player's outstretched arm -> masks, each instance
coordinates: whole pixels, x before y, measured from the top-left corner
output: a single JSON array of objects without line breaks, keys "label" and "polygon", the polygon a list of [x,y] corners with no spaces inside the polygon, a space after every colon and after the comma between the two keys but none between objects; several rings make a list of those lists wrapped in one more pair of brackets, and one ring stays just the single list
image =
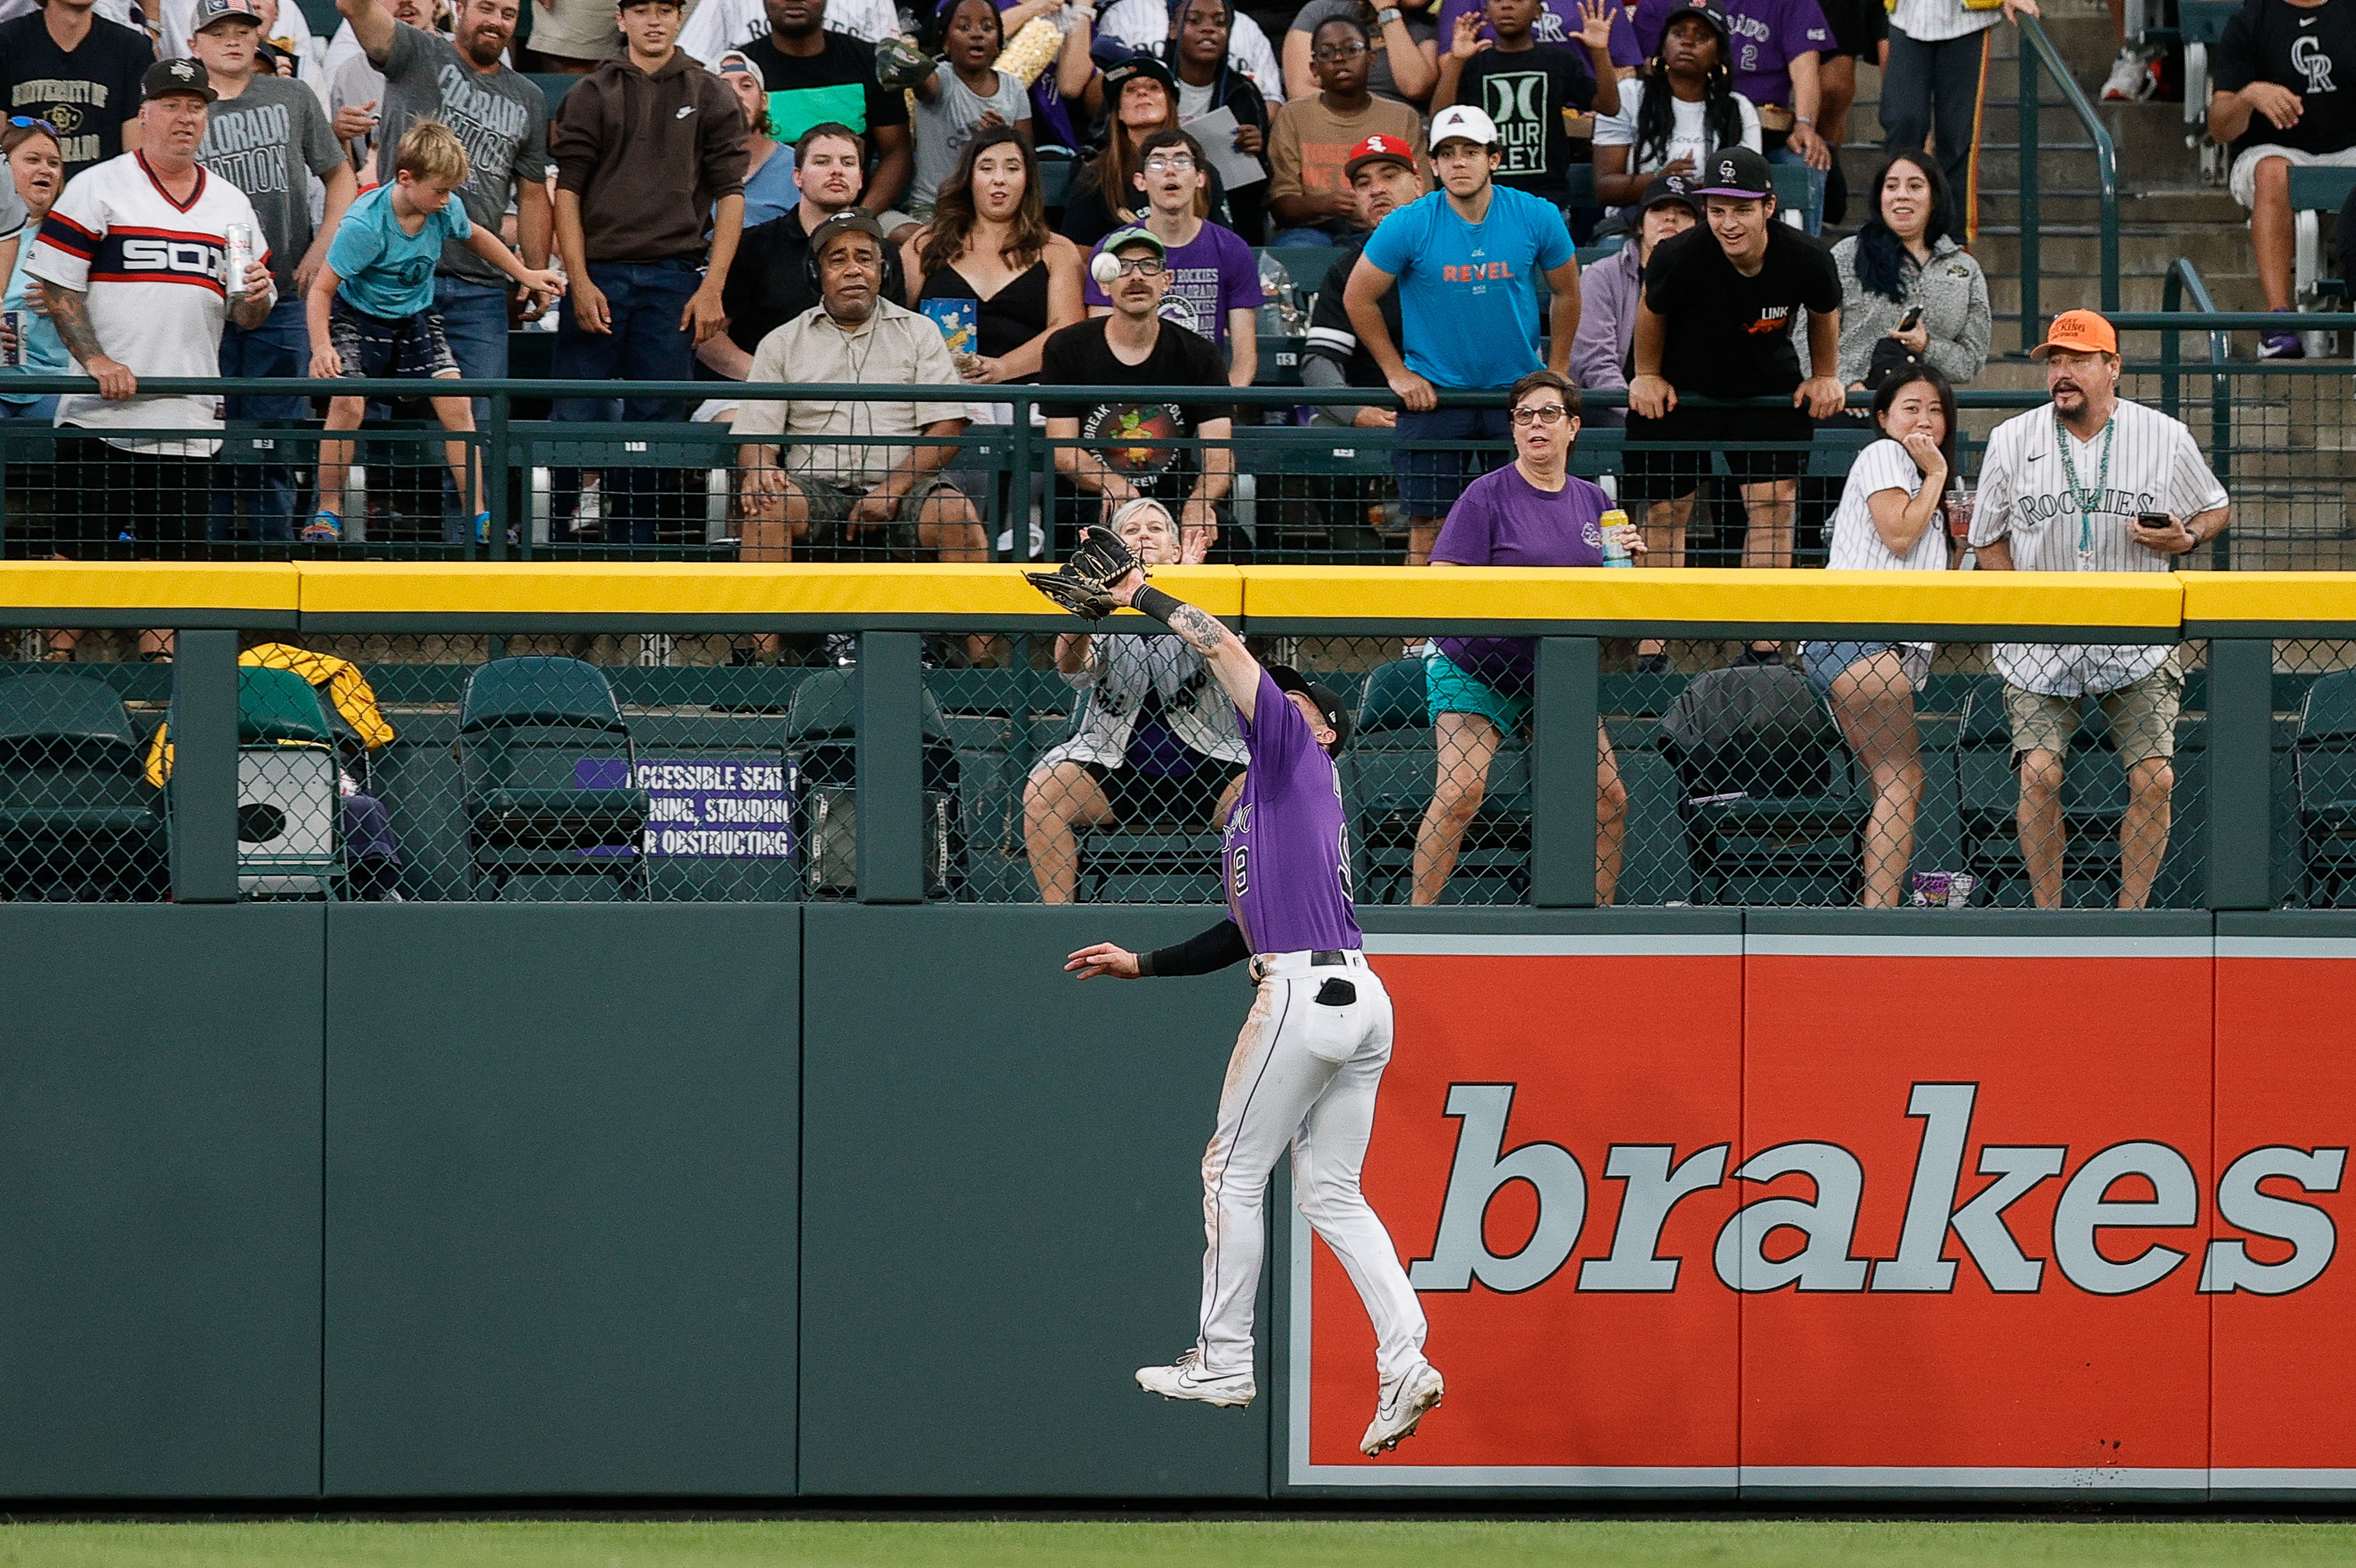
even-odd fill
[{"label": "player's outstretched arm", "polygon": [[1109,943],[1100,943],[1071,953],[1065,967],[1083,980],[1101,976],[1129,979],[1141,977],[1140,955]]},{"label": "player's outstretched arm", "polygon": [[1157,977],[1201,975],[1221,970],[1250,955],[1248,946],[1234,920],[1227,919],[1187,940],[1147,953],[1134,953],[1105,942],[1070,954],[1066,968],[1084,979],[1105,976],[1119,978]]},{"label": "player's outstretched arm", "polygon": [[1117,600],[1162,622],[1202,657],[1247,721],[1251,720],[1261,677],[1261,667],[1233,632],[1210,613],[1189,604],[1146,582],[1141,572],[1132,572],[1121,581],[1109,585],[1108,592]]}]

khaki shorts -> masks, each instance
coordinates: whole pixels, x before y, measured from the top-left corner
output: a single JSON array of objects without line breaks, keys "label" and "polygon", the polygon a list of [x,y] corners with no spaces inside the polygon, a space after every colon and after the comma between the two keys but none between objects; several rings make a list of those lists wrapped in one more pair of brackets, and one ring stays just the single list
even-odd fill
[{"label": "khaki shorts", "polygon": [[[2173,656],[2154,671],[2128,686],[2098,695],[2097,700],[2108,724],[2114,745],[2125,765],[2172,757],[2175,748],[2175,729],[2180,708],[2183,677]],[[2080,721],[2080,699],[2034,693],[2007,684],[2004,692],[2015,767],[2025,753],[2037,750],[2065,756]]]},{"label": "khaki shorts", "polygon": [[815,474],[797,473],[786,476],[807,501],[809,518],[806,542],[819,548],[883,549],[896,559],[910,559],[920,547],[917,529],[925,506],[937,496],[946,501],[964,495],[948,478],[935,476],[918,480],[902,496],[895,516],[884,522],[851,524],[851,509],[869,493],[865,488],[841,485]]}]

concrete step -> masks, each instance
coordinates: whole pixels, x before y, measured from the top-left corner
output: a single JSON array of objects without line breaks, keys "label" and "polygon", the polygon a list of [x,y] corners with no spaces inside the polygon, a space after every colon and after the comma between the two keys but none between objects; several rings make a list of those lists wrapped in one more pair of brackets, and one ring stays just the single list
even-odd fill
[{"label": "concrete step", "polygon": [[[2122,226],[2117,244],[2121,274],[2164,275],[2179,257],[2190,257],[2204,272],[2226,273],[2250,265],[2251,254],[2247,234],[2238,228],[2191,225],[2148,228]],[[2038,229],[2040,270],[2044,273],[2094,273],[2101,264],[2101,238],[2094,225],[2062,225],[2047,222]],[[1973,251],[1991,275],[2018,276],[2021,269],[2022,243],[2018,232],[1984,221]]]},{"label": "concrete step", "polygon": [[[2040,312],[2047,315],[2063,309],[2095,305],[2101,296],[2099,278],[2090,269],[2074,274],[2047,271],[2040,273]],[[2204,271],[2204,280],[2219,310],[2261,310],[2265,308],[2254,272],[2209,272]],[[2122,311],[2140,313],[2158,312],[2163,308],[2164,279],[2158,275],[2122,275],[2119,293]],[[2019,320],[2022,282],[2016,274],[1991,275],[1988,281],[1992,310],[2000,322]],[[2007,341],[2000,328],[1998,341]]]}]

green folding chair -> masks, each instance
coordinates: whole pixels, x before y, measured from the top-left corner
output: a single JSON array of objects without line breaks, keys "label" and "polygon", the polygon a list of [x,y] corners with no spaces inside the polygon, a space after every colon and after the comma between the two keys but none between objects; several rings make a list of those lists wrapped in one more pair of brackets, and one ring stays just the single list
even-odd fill
[{"label": "green folding chair", "polygon": [[468,888],[475,896],[499,899],[516,876],[594,877],[615,885],[626,899],[648,897],[649,872],[643,839],[650,811],[648,792],[637,785],[637,748],[607,678],[598,667],[573,658],[535,656],[493,660],[471,672],[461,698],[457,747],[469,859]]},{"label": "green folding chair", "polygon": [[0,897],[11,901],[161,901],[168,886],[165,825],[159,794],[145,783],[137,734],[116,689],[91,677],[43,672],[0,680]]}]

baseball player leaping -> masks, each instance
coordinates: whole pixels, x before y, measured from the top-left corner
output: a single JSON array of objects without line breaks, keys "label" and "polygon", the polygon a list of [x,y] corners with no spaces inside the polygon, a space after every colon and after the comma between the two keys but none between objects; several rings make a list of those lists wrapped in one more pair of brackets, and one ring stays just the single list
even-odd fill
[{"label": "baseball player leaping", "polygon": [[1188,941],[1141,955],[1105,942],[1072,954],[1066,967],[1084,978],[1201,975],[1248,958],[1258,994],[1231,1059],[1204,1169],[1206,1241],[1199,1340],[1173,1365],[1141,1368],[1135,1378],[1147,1392],[1220,1405],[1247,1406],[1254,1397],[1252,1313],[1263,1257],[1263,1198],[1277,1160],[1290,1143],[1301,1210],[1343,1264],[1368,1311],[1377,1338],[1378,1408],[1360,1444],[1369,1456],[1396,1446],[1442,1400],[1443,1379],[1422,1355],[1428,1323],[1385,1228],[1362,1194],[1360,1179],[1381,1074],[1392,1051],[1393,1008],[1380,980],[1365,964],[1352,903],[1346,824],[1333,757],[1346,744],[1349,720],[1333,694],[1284,667],[1263,668],[1216,618],[1146,583],[1135,559],[1109,530],[1091,529],[1062,572],[1032,574],[1044,592],[1091,619],[1127,604],[1163,622],[1202,657],[1237,709],[1248,756],[1244,789],[1225,822],[1221,869],[1230,918]]}]

